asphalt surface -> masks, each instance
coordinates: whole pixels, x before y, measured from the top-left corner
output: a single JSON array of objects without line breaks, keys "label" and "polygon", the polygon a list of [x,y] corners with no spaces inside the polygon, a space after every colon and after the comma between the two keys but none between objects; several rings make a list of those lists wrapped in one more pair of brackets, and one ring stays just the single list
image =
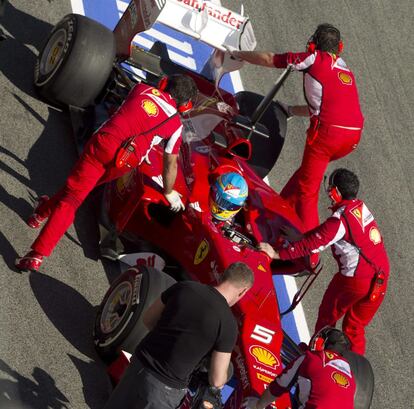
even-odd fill
[{"label": "asphalt surface", "polygon": [[[76,157],[68,115],[48,106],[37,99],[32,86],[32,76],[35,58],[47,33],[60,18],[71,11],[69,1],[13,0],[0,20],[0,28],[4,29],[7,39],[0,42],[0,156],[0,299],[2,303],[0,315],[0,408],[80,408],[101,409],[108,395],[109,385],[103,367],[94,351],[90,337],[95,307],[100,301],[115,273],[110,265],[104,265],[97,259],[96,197],[92,196],[79,211],[75,222],[50,259],[45,262],[41,274],[17,274],[12,267],[15,257],[26,250],[36,235],[23,222],[30,212],[33,195],[54,193],[64,181]],[[376,216],[384,236],[391,260],[392,270],[388,294],[381,309],[367,331],[368,345],[367,356],[375,369],[376,389],[372,408],[379,409],[392,407],[398,409],[412,407],[413,371],[412,357],[414,353],[411,338],[414,333],[412,295],[414,285],[410,267],[414,264],[411,222],[414,217],[413,205],[414,149],[411,139],[413,135],[413,63],[412,6],[409,0],[393,4],[385,1],[345,2],[316,1],[306,10],[302,1],[280,1],[242,2],[254,25],[259,49],[282,50],[301,50],[318,23],[329,22],[341,28],[345,44],[344,58],[355,72],[366,122],[362,141],[357,151],[335,165],[345,166],[357,172],[361,180],[361,195]],[[303,148],[306,120],[292,119],[284,149],[271,177],[271,184],[279,190],[299,164]],[[330,255],[325,254],[325,274],[307,296],[304,306],[309,325],[312,330],[320,300],[334,269]],[[247,66],[241,71],[245,89],[265,93],[278,74],[276,70]],[[289,103],[302,103],[300,74],[293,74],[281,92],[280,99]],[[328,200],[321,195],[321,217],[328,215]],[[231,1],[234,10],[239,1]]]}]

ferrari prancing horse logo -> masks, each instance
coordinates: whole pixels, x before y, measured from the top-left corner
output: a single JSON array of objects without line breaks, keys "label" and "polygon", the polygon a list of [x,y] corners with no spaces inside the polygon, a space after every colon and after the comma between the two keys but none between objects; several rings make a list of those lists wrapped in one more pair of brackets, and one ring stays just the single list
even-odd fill
[{"label": "ferrari prancing horse logo", "polygon": [[194,265],[197,265],[201,263],[206,257],[209,252],[209,244],[207,240],[205,239],[203,239],[203,240],[199,245],[196,252],[194,259]]}]

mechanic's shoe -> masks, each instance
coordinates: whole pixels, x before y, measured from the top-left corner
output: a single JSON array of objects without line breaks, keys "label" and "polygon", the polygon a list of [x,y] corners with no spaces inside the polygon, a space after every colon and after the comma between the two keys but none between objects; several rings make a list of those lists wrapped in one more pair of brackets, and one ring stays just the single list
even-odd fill
[{"label": "mechanic's shoe", "polygon": [[41,217],[38,213],[37,215],[37,211],[42,204],[49,200],[49,198],[47,195],[43,195],[38,198],[36,205],[33,212],[29,217],[26,222],[27,225],[32,228],[35,229],[39,228],[47,217]]},{"label": "mechanic's shoe", "polygon": [[15,267],[19,270],[24,272],[28,272],[32,271],[37,272],[39,269],[43,261],[43,255],[37,252],[32,250],[23,257],[19,258],[16,259],[15,263]]}]

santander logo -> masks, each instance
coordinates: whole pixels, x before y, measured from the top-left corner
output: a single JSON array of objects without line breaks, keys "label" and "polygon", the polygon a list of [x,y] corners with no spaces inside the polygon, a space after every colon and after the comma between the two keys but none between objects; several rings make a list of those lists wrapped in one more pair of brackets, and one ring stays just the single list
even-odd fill
[{"label": "santander logo", "polygon": [[200,12],[207,8],[208,15],[213,18],[233,28],[239,29],[242,24],[244,20],[240,20],[234,16],[234,14],[232,11],[222,8],[217,7],[216,5],[201,1],[193,0],[176,0],[177,3],[180,3],[185,5]]}]

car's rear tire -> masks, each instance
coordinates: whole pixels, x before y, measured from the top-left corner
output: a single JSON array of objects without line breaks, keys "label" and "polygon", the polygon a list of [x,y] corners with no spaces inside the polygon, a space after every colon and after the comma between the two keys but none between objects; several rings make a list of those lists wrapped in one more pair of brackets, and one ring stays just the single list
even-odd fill
[{"label": "car's rear tire", "polygon": [[61,105],[83,107],[93,104],[95,99],[101,91],[109,77],[115,57],[115,41],[113,32],[101,24],[84,16],[75,14],[69,14],[62,19],[53,29],[38,57],[35,69],[34,84],[38,92],[43,98],[52,103]]},{"label": "car's rear tire", "polygon": [[354,409],[369,409],[371,405],[374,389],[374,374],[370,362],[363,356],[350,351],[345,351],[343,354],[350,365],[353,373],[356,384],[356,391],[354,399]]},{"label": "car's rear tire", "polygon": [[108,361],[114,358],[119,351],[123,350],[132,354],[138,344],[148,332],[142,320],[142,312],[151,305],[156,298],[176,281],[172,277],[154,268],[142,266],[137,266],[129,269],[125,272],[111,285],[98,309],[93,335],[96,348],[101,357]]},{"label": "car's rear tire", "polygon": [[[281,152],[286,134],[287,128],[287,119],[286,115],[276,102],[272,102],[261,118],[260,123],[266,126],[269,132],[270,138],[265,138],[254,133],[251,139],[252,149],[252,154],[249,163],[255,172],[262,178],[268,175],[275,164]],[[244,116],[251,117],[253,113],[264,97],[261,95],[247,91],[240,91],[235,96],[239,109],[239,113]]]}]

